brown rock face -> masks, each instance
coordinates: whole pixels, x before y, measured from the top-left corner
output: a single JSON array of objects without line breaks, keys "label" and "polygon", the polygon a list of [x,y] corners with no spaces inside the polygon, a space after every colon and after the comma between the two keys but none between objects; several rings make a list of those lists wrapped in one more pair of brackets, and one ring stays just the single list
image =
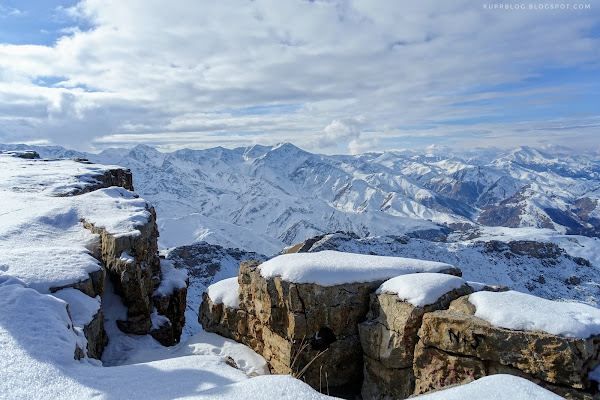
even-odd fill
[{"label": "brown rock face", "polygon": [[434,311],[448,308],[452,300],[473,292],[471,287],[465,285],[446,293],[433,304],[422,307],[416,307],[409,303],[401,300],[396,294],[383,293],[378,295],[371,293],[370,308],[366,321],[359,324],[360,337],[363,351],[365,356],[365,379],[362,390],[363,398],[381,399],[388,398],[405,398],[412,394],[414,385],[413,367],[415,346],[419,340],[418,334],[424,314]]},{"label": "brown rock face", "polygon": [[[508,374],[520,376],[570,399],[591,399],[599,393],[587,379],[588,373],[600,364],[600,336],[585,339],[567,338],[538,331],[517,331],[500,328],[474,316],[476,309],[467,297],[474,290],[466,284],[443,295],[433,304],[417,307],[400,299],[396,294],[373,294],[381,282],[359,283],[325,287],[313,284],[297,284],[284,281],[280,277],[264,278],[260,273],[258,261],[244,261],[239,270],[239,309],[233,309],[213,302],[205,292],[198,319],[207,331],[215,332],[247,345],[266,358],[273,372],[300,377],[316,389],[323,391],[326,384],[330,394],[353,399],[361,394],[364,399],[400,399],[465,383],[492,374]],[[506,287],[486,286],[482,290],[505,291]]]},{"label": "brown rock face", "polygon": [[101,308],[88,325],[84,326],[84,334],[87,340],[87,356],[93,358],[100,360],[104,349],[108,343],[108,337],[104,329],[104,319],[102,310]]},{"label": "brown rock face", "polygon": [[128,190],[133,191],[132,175],[129,169],[123,169],[119,168],[117,169],[111,169],[99,175],[93,176],[93,177],[97,182],[92,183],[79,190],[73,192],[67,195],[77,195],[94,191],[102,188],[106,188],[114,186],[122,187]]},{"label": "brown rock face", "polygon": [[[183,327],[185,324],[185,315],[187,287],[180,289],[174,289],[173,293],[167,296],[163,295],[157,295],[152,298],[154,306],[157,310],[158,314],[166,316],[170,322],[161,326],[159,330],[153,330],[149,333],[163,345],[168,346],[179,343]],[[186,284],[189,285],[189,278]]]},{"label": "brown rock face", "polygon": [[382,282],[357,283],[325,287],[314,284],[296,284],[285,281],[278,277],[267,279],[261,276],[257,262],[247,261],[241,263],[239,275],[240,292],[240,308],[257,320],[247,332],[262,336],[262,344],[252,348],[262,353],[269,362],[275,373],[294,374],[298,376],[302,370],[302,377],[307,383],[316,388],[325,381],[326,373],[330,393],[344,393],[357,391],[362,379],[362,352],[358,335],[358,323],[365,319],[368,310],[369,294]]},{"label": "brown rock face", "polygon": [[450,311],[437,311],[424,315],[419,335],[420,339],[415,356],[414,368],[416,379],[415,393],[418,394],[452,384],[463,383],[484,376],[496,373],[508,373],[517,374],[542,383],[551,390],[556,387],[571,388],[576,392],[590,389],[590,384],[587,380],[588,373],[599,364],[600,346],[600,336],[584,339],[562,337],[539,331],[515,331],[496,327],[484,320],[473,316],[475,309],[464,297],[452,304]]},{"label": "brown rock face", "polygon": [[[115,292],[122,297],[123,301],[128,308],[128,316],[126,321],[117,321],[119,328],[126,333],[135,334],[146,334],[150,332],[151,323],[150,316],[153,310],[151,297],[161,281],[160,261],[157,252],[157,241],[158,233],[155,221],[155,214],[153,208],[149,208],[151,216],[146,224],[139,227],[140,235],[114,236],[104,230],[84,221],[84,226],[94,233],[99,234],[102,251],[102,260],[111,279],[115,285]],[[121,254],[125,252],[136,260],[132,262],[121,259]]]},{"label": "brown rock face", "polygon": [[[117,321],[118,326],[123,332],[131,334],[151,334],[164,345],[172,345],[178,343],[185,320],[185,297],[188,289],[177,290],[170,296],[151,297],[161,281],[161,269],[157,243],[158,233],[155,210],[151,207],[147,207],[150,217],[147,223],[138,227],[140,235],[116,236],[112,235],[105,230],[85,221],[84,226],[92,232],[100,235],[101,250],[100,259],[103,263],[109,278],[113,281],[116,293],[121,296],[128,309],[127,321]],[[170,320],[170,325],[166,324],[159,329],[151,333],[151,316],[154,308]],[[134,261],[120,258],[124,252],[132,257]]]}]

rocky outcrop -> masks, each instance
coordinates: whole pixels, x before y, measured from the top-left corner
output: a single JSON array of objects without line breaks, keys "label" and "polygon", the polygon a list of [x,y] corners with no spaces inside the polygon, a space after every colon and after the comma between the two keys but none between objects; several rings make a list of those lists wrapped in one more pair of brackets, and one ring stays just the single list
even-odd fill
[{"label": "rocky outcrop", "polygon": [[187,287],[189,284],[189,280],[186,280],[186,287],[180,288],[174,288],[170,294],[154,294],[152,300],[158,314],[166,317],[170,323],[163,324],[157,329],[153,329],[150,333],[153,337],[163,345],[168,346],[179,343],[185,321],[185,315],[187,291]]},{"label": "rocky outcrop", "polygon": [[104,328],[104,315],[101,308],[94,317],[90,323],[84,326],[83,332],[87,340],[87,355],[92,358],[101,359],[102,354],[108,342],[108,337]]},{"label": "rocky outcrop", "polygon": [[127,321],[117,321],[119,327],[123,332],[133,334],[149,334],[152,323],[150,317],[153,310],[153,303],[151,297],[161,281],[160,262],[157,251],[157,242],[158,232],[155,220],[156,216],[153,208],[147,208],[151,215],[147,223],[138,227],[140,235],[115,236],[102,229],[84,221],[84,226],[92,232],[100,236],[102,260],[109,276],[115,286],[115,292],[122,297],[124,303],[128,309]]},{"label": "rocky outcrop", "polygon": [[50,288],[50,292],[53,293],[66,288],[73,288],[82,292],[91,297],[103,296],[105,288],[106,271],[103,267],[97,270],[89,273],[87,278],[83,280],[70,284],[62,286]]},{"label": "rocky outcrop", "polygon": [[432,304],[424,306],[415,306],[409,302],[403,301],[395,294],[390,293],[372,294],[370,301],[370,309],[366,321],[359,324],[360,337],[364,356],[364,380],[362,388],[362,397],[372,399],[403,398],[409,397],[414,392],[414,375],[413,370],[414,350],[419,338],[418,333],[424,315],[433,311],[447,309],[451,301],[474,291],[468,284],[461,287],[449,291]]},{"label": "rocky outcrop", "polygon": [[[127,334],[151,334],[164,345],[172,345],[178,343],[185,320],[185,300],[187,289],[178,289],[167,295],[152,296],[162,281],[161,268],[157,245],[158,231],[156,223],[156,215],[153,207],[147,207],[150,217],[146,223],[137,227],[139,235],[113,235],[104,230],[84,221],[84,226],[92,232],[100,235],[101,251],[101,260],[115,288],[115,293],[119,295],[128,309],[127,319],[117,321],[118,328]],[[153,330],[151,315],[156,307],[158,314],[168,317],[170,324]]]},{"label": "rocky outcrop", "polygon": [[[77,195],[94,191],[100,189],[114,186],[118,187],[122,187],[128,190],[132,191],[134,190],[131,171],[129,169],[116,168],[105,171],[101,174],[91,176],[92,181],[90,182],[82,188],[65,195]],[[79,162],[90,163],[86,160],[76,160]]]},{"label": "rocky outcrop", "polygon": [[[199,312],[199,321],[206,331],[214,332],[247,345],[266,358],[273,373],[295,375],[315,388],[325,390],[325,384],[330,394],[345,397],[353,397],[361,392],[364,370],[370,378],[380,370],[377,362],[381,363],[381,357],[374,355],[379,349],[367,353],[363,351],[359,329],[370,335],[378,334],[360,325],[367,317],[374,292],[383,281],[351,283],[326,286],[310,283],[293,283],[278,277],[266,278],[261,275],[259,261],[243,261],[240,266],[238,278],[239,288],[239,309],[216,303],[205,292]],[[407,361],[403,367],[408,373],[408,388],[402,395],[410,395],[413,383],[412,361]],[[417,325],[410,337],[406,358],[412,358],[412,351],[417,339]],[[447,299],[440,300],[440,304],[449,304],[450,300],[468,292],[471,288],[466,287]],[[384,359],[396,368],[395,351],[393,355]],[[365,338],[364,342],[376,347],[377,338]],[[423,309],[415,311],[414,319],[420,320]],[[374,304],[372,314],[384,314]],[[460,274],[456,268],[448,268],[447,273]],[[364,357],[373,357],[373,363],[363,363]],[[398,372],[391,367],[389,372],[393,375]],[[390,382],[397,382],[399,378],[390,378]],[[400,343],[407,335],[397,339]]]},{"label": "rocky outcrop", "polygon": [[[294,375],[304,380],[316,389],[324,391],[326,384],[330,394],[348,398],[359,396],[366,399],[399,399],[442,389],[493,374],[508,374],[523,377],[564,397],[576,399],[591,399],[598,395],[596,385],[588,380],[588,373],[600,364],[600,335],[584,339],[565,337],[539,331],[523,331],[501,328],[475,316],[476,308],[468,299],[474,289],[466,283],[439,295],[430,304],[419,305],[403,300],[395,293],[375,291],[381,282],[347,284],[325,287],[309,283],[299,284],[286,281],[277,276],[268,279],[261,275],[259,261],[246,261],[241,264],[239,275],[239,308],[216,303],[205,292],[198,319],[206,331],[214,332],[247,345],[266,358],[273,373]],[[523,242],[510,250],[552,256],[553,246],[535,249]],[[506,286],[478,285],[477,290],[492,291],[506,291]]]},{"label": "rocky outcrop", "polygon": [[200,241],[189,245],[180,246],[169,250],[165,259],[174,261],[179,267],[187,270],[190,277],[196,284],[206,286],[212,283],[214,278],[217,273],[225,274],[229,273],[229,268],[233,271],[231,276],[235,275],[242,260],[253,260],[266,261],[268,257],[259,253],[251,252],[236,248],[228,248]]},{"label": "rocky outcrop", "polygon": [[358,323],[364,319],[368,310],[369,296],[382,282],[355,283],[325,287],[314,284],[297,284],[285,281],[279,277],[269,279],[262,277],[257,267],[260,263],[247,261],[241,264],[239,273],[240,295],[240,308],[250,315],[248,333],[256,338],[256,347],[267,360],[275,373],[298,375],[312,386],[318,388],[327,377],[330,393],[335,394],[355,391],[362,378],[362,352],[358,335]]},{"label": "rocky outcrop", "polygon": [[415,350],[414,369],[416,380],[415,394],[419,394],[451,385],[465,383],[484,376],[499,373],[506,373],[527,378],[559,394],[573,398],[583,398],[592,394],[584,392],[594,389],[587,379],[587,374],[600,363],[600,336],[584,339],[564,337],[538,331],[520,331],[501,328],[474,316],[475,307],[464,297],[453,302],[449,310],[437,311],[425,315],[419,333],[420,340]]}]

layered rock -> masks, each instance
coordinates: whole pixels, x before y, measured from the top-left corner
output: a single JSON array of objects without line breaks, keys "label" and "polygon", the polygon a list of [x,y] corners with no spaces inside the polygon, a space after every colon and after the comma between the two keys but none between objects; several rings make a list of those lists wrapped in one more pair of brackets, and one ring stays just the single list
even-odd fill
[{"label": "layered rock", "polygon": [[576,338],[559,336],[540,331],[525,331],[505,329],[474,316],[476,309],[465,296],[452,304],[449,310],[432,312],[425,315],[419,333],[420,340],[415,349],[414,368],[416,379],[415,393],[419,394],[451,385],[466,383],[483,376],[501,373],[506,373],[527,378],[561,395],[571,398],[585,398],[593,395],[585,391],[595,390],[587,379],[588,373],[600,363],[600,336],[593,336],[589,338]]},{"label": "layered rock", "polygon": [[[501,301],[509,296],[521,303],[516,293],[485,293],[506,291],[507,287],[468,283],[457,277],[432,273],[402,274],[379,285],[381,281],[324,285],[306,282],[308,274],[286,274],[298,266],[293,263],[282,269],[265,268],[259,261],[246,261],[241,264],[236,288],[239,302],[215,301],[205,292],[198,319],[205,329],[246,344],[267,359],[273,372],[297,376],[316,388],[341,397],[354,398],[360,394],[366,399],[404,398],[470,382],[487,375],[506,374],[523,377],[564,397],[578,399],[591,399],[598,395],[596,386],[587,377],[600,363],[600,335],[582,338],[600,319],[600,314],[592,308],[582,305],[583,309],[566,307],[565,315],[578,314],[573,321],[580,333],[550,333],[540,330],[515,330],[497,326],[475,315],[477,308],[468,298],[492,299],[492,306],[507,312]],[[537,301],[560,304],[520,293],[533,301],[538,311]],[[531,317],[526,326],[539,326],[539,317]],[[508,311],[518,313],[519,305]],[[454,268],[441,271],[457,273]],[[562,319],[561,326],[571,326]],[[470,295],[475,289],[483,292]],[[548,320],[545,316],[541,320],[545,325]]]},{"label": "layered rock", "polygon": [[[336,283],[318,284],[309,282],[301,283],[279,276],[265,277],[261,272],[261,263],[257,261],[243,261],[240,266],[238,278],[239,288],[239,301],[237,308],[214,301],[205,292],[199,314],[199,320],[205,330],[217,333],[248,345],[268,360],[273,373],[289,374],[299,377],[315,388],[325,390],[326,385],[330,394],[347,397],[351,397],[360,393],[363,376],[363,351],[359,334],[359,324],[366,319],[372,294],[385,279],[363,277],[366,282]],[[434,268],[459,275],[460,271],[446,264],[421,262],[421,267],[409,260],[410,267],[401,268]],[[357,258],[360,263],[378,263],[391,261],[383,258],[339,253],[340,257]],[[284,257],[310,257],[315,259],[315,255],[289,255]],[[398,273],[407,273],[399,267]],[[294,264],[296,258],[288,260]],[[326,265],[324,273],[328,273]]]},{"label": "layered rock", "polygon": [[[240,267],[239,279],[240,289],[240,308],[251,315],[248,332],[258,339],[262,336],[262,346],[258,345],[256,349],[269,361],[274,373],[289,374],[300,376],[314,388],[324,384],[326,373],[330,394],[354,390],[362,375],[362,354],[358,332],[358,323],[364,319],[368,311],[369,295],[381,282],[356,283],[326,287],[315,284],[298,284],[286,281],[279,277],[268,279],[261,275],[256,262],[243,262]],[[325,342],[319,343],[320,336],[328,336]]]},{"label": "layered rock", "polygon": [[87,355],[92,358],[101,359],[104,349],[108,343],[108,337],[104,327],[104,315],[102,309],[99,309],[98,313],[94,317],[91,322],[84,326],[83,332],[87,340]]},{"label": "layered rock", "polygon": [[[99,189],[111,187],[122,187],[130,191],[134,191],[132,176],[130,169],[116,168],[112,168],[101,173],[89,177],[90,181],[89,183],[80,189],[77,189],[64,195],[77,195],[94,191]],[[90,164],[86,159],[77,159],[74,161]]]},{"label": "layered rock", "polygon": [[364,380],[362,388],[362,397],[370,399],[405,398],[411,396],[414,390],[414,377],[413,368],[414,350],[419,338],[417,334],[421,326],[422,319],[425,314],[437,310],[447,309],[451,301],[459,297],[474,292],[466,283],[458,288],[450,290],[437,299],[434,303],[422,306],[417,306],[401,299],[394,293],[371,294],[370,309],[366,321],[359,324],[360,337],[364,356]]},{"label": "layered rock", "polygon": [[[126,320],[117,321],[118,328],[127,334],[151,334],[164,345],[172,345],[178,343],[182,328],[185,322],[185,299],[188,287],[177,289],[170,293],[153,296],[162,281],[161,266],[157,247],[158,229],[156,223],[156,215],[153,207],[146,207],[150,215],[147,222],[137,227],[139,234],[135,235],[114,235],[85,221],[83,226],[100,236],[101,250],[101,259],[106,269],[108,276],[114,284],[115,293],[119,295],[128,309]],[[152,328],[152,322],[151,315],[156,307],[158,313],[169,319],[171,325]]]}]

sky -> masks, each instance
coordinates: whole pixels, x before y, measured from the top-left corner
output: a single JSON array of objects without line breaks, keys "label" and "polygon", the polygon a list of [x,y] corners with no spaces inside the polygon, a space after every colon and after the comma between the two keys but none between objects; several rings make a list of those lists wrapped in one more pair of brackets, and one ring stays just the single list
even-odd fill
[{"label": "sky", "polygon": [[579,151],[600,151],[600,2],[534,2],[454,0],[393,1],[389,0],[173,0],[0,0],[0,143],[55,144],[86,151],[145,144],[167,151],[183,148],[233,147],[291,142],[307,150],[322,153],[356,153],[437,145],[457,148],[533,146],[539,148],[566,146]]}]

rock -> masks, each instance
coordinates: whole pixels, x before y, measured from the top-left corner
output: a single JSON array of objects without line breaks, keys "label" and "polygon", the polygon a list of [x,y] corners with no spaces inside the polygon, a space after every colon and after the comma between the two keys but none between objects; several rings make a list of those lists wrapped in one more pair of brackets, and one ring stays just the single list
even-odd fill
[{"label": "rock", "polygon": [[577,285],[581,283],[581,279],[576,276],[572,275],[569,278],[569,283],[573,285]]},{"label": "rock", "polygon": [[77,282],[71,284],[58,287],[54,287],[50,288],[50,292],[54,293],[62,289],[69,288],[73,288],[78,290],[82,292],[91,297],[103,296],[105,285],[106,273],[105,269],[100,267],[97,271],[89,273],[88,279]]},{"label": "rock", "polygon": [[131,191],[134,190],[131,171],[128,169],[117,168],[106,171],[103,174],[92,176],[97,182],[86,186],[79,190],[73,192],[67,195],[77,195],[94,191],[102,188],[106,188],[114,186],[121,187]]},{"label": "rock", "polygon": [[32,150],[27,150],[29,151],[24,151],[17,154],[17,157],[25,159],[38,159],[41,157],[40,156],[37,152]]},{"label": "rock", "polygon": [[87,356],[93,358],[100,360],[104,349],[108,343],[108,337],[104,328],[104,318],[102,310],[101,308],[89,324],[85,325],[83,330],[87,341]]},{"label": "rock", "polygon": [[[151,216],[146,223],[137,227],[139,235],[116,236],[112,235],[105,230],[83,220],[84,226],[92,232],[100,236],[101,251],[100,260],[106,269],[108,277],[113,281],[116,294],[120,295],[128,310],[126,321],[117,321],[118,328],[127,334],[150,334],[152,324],[150,316],[156,306],[160,314],[166,316],[171,322],[170,327],[165,327],[154,333],[163,345],[174,345],[178,342],[185,319],[185,294],[187,290],[175,290],[172,295],[153,298],[154,293],[161,281],[161,270],[157,244],[158,230],[156,223],[156,215],[153,207],[146,207]],[[124,253],[133,259],[121,258]]]},{"label": "rock", "polygon": [[[363,397],[376,399],[391,398],[403,398],[408,397],[408,390],[414,386],[414,381],[400,382],[399,377],[414,379],[412,371],[415,346],[419,340],[417,334],[420,328],[423,316],[429,312],[448,308],[452,300],[473,292],[472,288],[466,284],[458,289],[454,289],[440,297],[435,303],[421,307],[415,307],[411,303],[401,300],[398,295],[389,293],[371,294],[370,299],[370,309],[366,321],[359,324],[360,339],[365,357],[365,379],[362,390]],[[368,376],[372,372],[377,375]]]},{"label": "rock", "polygon": [[412,366],[407,368],[390,369],[386,367],[379,361],[364,356],[364,377],[362,385],[361,394],[363,399],[400,399],[407,398],[413,394],[414,390],[414,374]]},{"label": "rock", "polygon": [[419,342],[415,349],[414,365],[415,381],[414,395],[418,395],[449,386],[467,383],[486,375],[484,362],[475,358],[453,356],[438,349],[424,346],[423,342]]},{"label": "rock", "polygon": [[[166,346],[175,344],[179,342],[185,321],[185,315],[187,287],[179,289],[175,288],[170,295],[155,295],[152,299],[154,306],[157,310],[158,314],[162,315],[168,318],[171,323],[161,326],[161,333],[155,333],[151,332],[151,335],[162,344]],[[186,283],[189,285],[189,279]]]},{"label": "rock", "polygon": [[[325,287],[314,284],[297,284],[285,281],[278,277],[267,279],[262,277],[258,268],[260,262],[246,261],[241,264],[239,273],[240,293],[240,308],[254,317],[261,326],[260,333],[263,344],[255,344],[254,350],[261,353],[270,363],[275,373],[285,373],[297,375],[307,366],[301,377],[314,388],[318,388],[324,374],[328,375],[329,389],[332,394],[349,391],[358,391],[362,377],[362,352],[358,335],[358,323],[365,319],[368,310],[369,296],[381,282],[357,283]],[[323,336],[327,336],[326,341],[328,345],[321,343]],[[251,335],[256,328],[247,330]],[[319,356],[320,351],[326,352]],[[246,339],[241,341],[250,342]]]},{"label": "rock", "polygon": [[[495,362],[502,365],[513,367],[524,373],[548,383],[579,389],[589,389],[587,374],[600,363],[598,359],[600,352],[600,336],[584,339],[562,337],[539,331],[516,331],[496,327],[484,320],[473,316],[474,308],[463,299],[459,299],[446,311],[436,311],[425,315],[419,333],[421,347],[425,349],[433,348],[453,357],[476,359],[485,362]],[[434,380],[421,364],[415,366],[417,387],[426,387],[435,386]],[[445,357],[440,362],[450,362],[451,358]],[[447,377],[438,377],[438,382],[444,382]]]}]

